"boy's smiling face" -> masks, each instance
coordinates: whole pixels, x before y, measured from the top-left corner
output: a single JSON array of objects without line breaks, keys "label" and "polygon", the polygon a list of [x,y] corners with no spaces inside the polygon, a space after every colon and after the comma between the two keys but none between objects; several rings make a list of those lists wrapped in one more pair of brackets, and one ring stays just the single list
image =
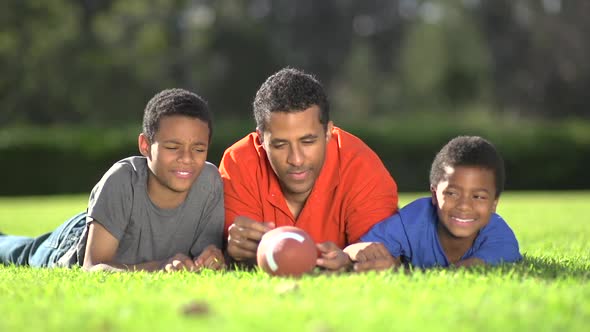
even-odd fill
[{"label": "boy's smiling face", "polygon": [[445,177],[435,186],[431,186],[432,202],[436,206],[439,220],[438,231],[439,236],[464,241],[472,243],[481,228],[488,224],[491,214],[495,212],[498,201],[495,185],[495,175],[493,171],[486,168],[467,166],[459,166],[455,167],[445,167]]}]

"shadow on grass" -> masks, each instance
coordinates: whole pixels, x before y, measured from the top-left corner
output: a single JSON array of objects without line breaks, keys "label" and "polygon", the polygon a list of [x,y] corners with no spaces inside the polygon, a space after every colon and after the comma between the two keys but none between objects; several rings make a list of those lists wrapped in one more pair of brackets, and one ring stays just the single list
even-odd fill
[{"label": "shadow on grass", "polygon": [[522,262],[519,263],[523,270],[543,278],[552,279],[566,277],[571,277],[577,279],[590,279],[590,261],[583,258],[574,259],[551,257],[538,257],[525,255]]},{"label": "shadow on grass", "polygon": [[476,267],[476,270],[485,273],[500,273],[512,276],[516,276],[529,278],[531,277],[549,280],[571,278],[581,280],[590,280],[590,261],[584,258],[575,259],[555,257],[541,257],[524,255],[523,260],[514,264],[504,264],[493,267],[488,266],[484,267]]}]

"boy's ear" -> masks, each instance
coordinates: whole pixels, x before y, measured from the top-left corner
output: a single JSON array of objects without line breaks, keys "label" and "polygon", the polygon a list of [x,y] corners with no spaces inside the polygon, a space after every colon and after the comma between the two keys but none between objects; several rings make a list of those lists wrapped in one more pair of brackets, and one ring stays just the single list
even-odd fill
[{"label": "boy's ear", "polygon": [[431,184],[430,187],[431,197],[432,203],[435,207],[437,205],[436,190],[435,186]]},{"label": "boy's ear", "polygon": [[496,209],[499,201],[499,197],[495,199],[493,203],[492,210],[493,213],[496,213]]},{"label": "boy's ear", "polygon": [[140,152],[142,156],[149,157],[150,155],[150,149],[151,145],[148,138],[146,137],[144,133],[140,133],[138,139],[138,147]]}]

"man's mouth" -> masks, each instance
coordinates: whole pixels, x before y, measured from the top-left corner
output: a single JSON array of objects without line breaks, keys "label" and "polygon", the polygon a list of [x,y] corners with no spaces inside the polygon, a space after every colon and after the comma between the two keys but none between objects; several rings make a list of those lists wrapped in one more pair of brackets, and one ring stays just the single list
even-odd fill
[{"label": "man's mouth", "polygon": [[300,180],[304,179],[307,175],[309,171],[305,170],[303,171],[294,171],[288,172],[288,176],[295,180]]}]

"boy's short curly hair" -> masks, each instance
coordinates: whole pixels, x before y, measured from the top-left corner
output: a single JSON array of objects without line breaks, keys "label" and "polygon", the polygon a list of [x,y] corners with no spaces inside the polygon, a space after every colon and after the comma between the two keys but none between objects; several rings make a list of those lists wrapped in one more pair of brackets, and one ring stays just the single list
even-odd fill
[{"label": "boy's short curly hair", "polygon": [[209,132],[209,141],[211,141],[212,133],[212,117],[206,101],[195,93],[182,89],[175,88],[164,90],[158,93],[149,101],[144,110],[143,125],[143,132],[150,142],[153,142],[154,137],[158,130],[161,118],[165,116],[178,115],[182,115],[199,119],[208,124]]},{"label": "boy's short curly hair", "polygon": [[445,178],[445,167],[456,167],[460,166],[479,167],[492,170],[495,176],[496,198],[499,197],[504,189],[505,175],[504,161],[492,143],[479,136],[458,136],[447,143],[437,154],[432,164],[430,172],[430,185],[435,186]]},{"label": "boy's short curly hair", "polygon": [[253,111],[256,123],[257,129],[261,131],[266,130],[265,126],[272,112],[298,112],[303,111],[316,104],[320,109],[320,122],[326,128],[329,121],[329,103],[325,92],[319,81],[311,75],[307,74],[300,70],[291,68],[285,68],[271,76],[265,81],[257,92],[253,104]]}]

